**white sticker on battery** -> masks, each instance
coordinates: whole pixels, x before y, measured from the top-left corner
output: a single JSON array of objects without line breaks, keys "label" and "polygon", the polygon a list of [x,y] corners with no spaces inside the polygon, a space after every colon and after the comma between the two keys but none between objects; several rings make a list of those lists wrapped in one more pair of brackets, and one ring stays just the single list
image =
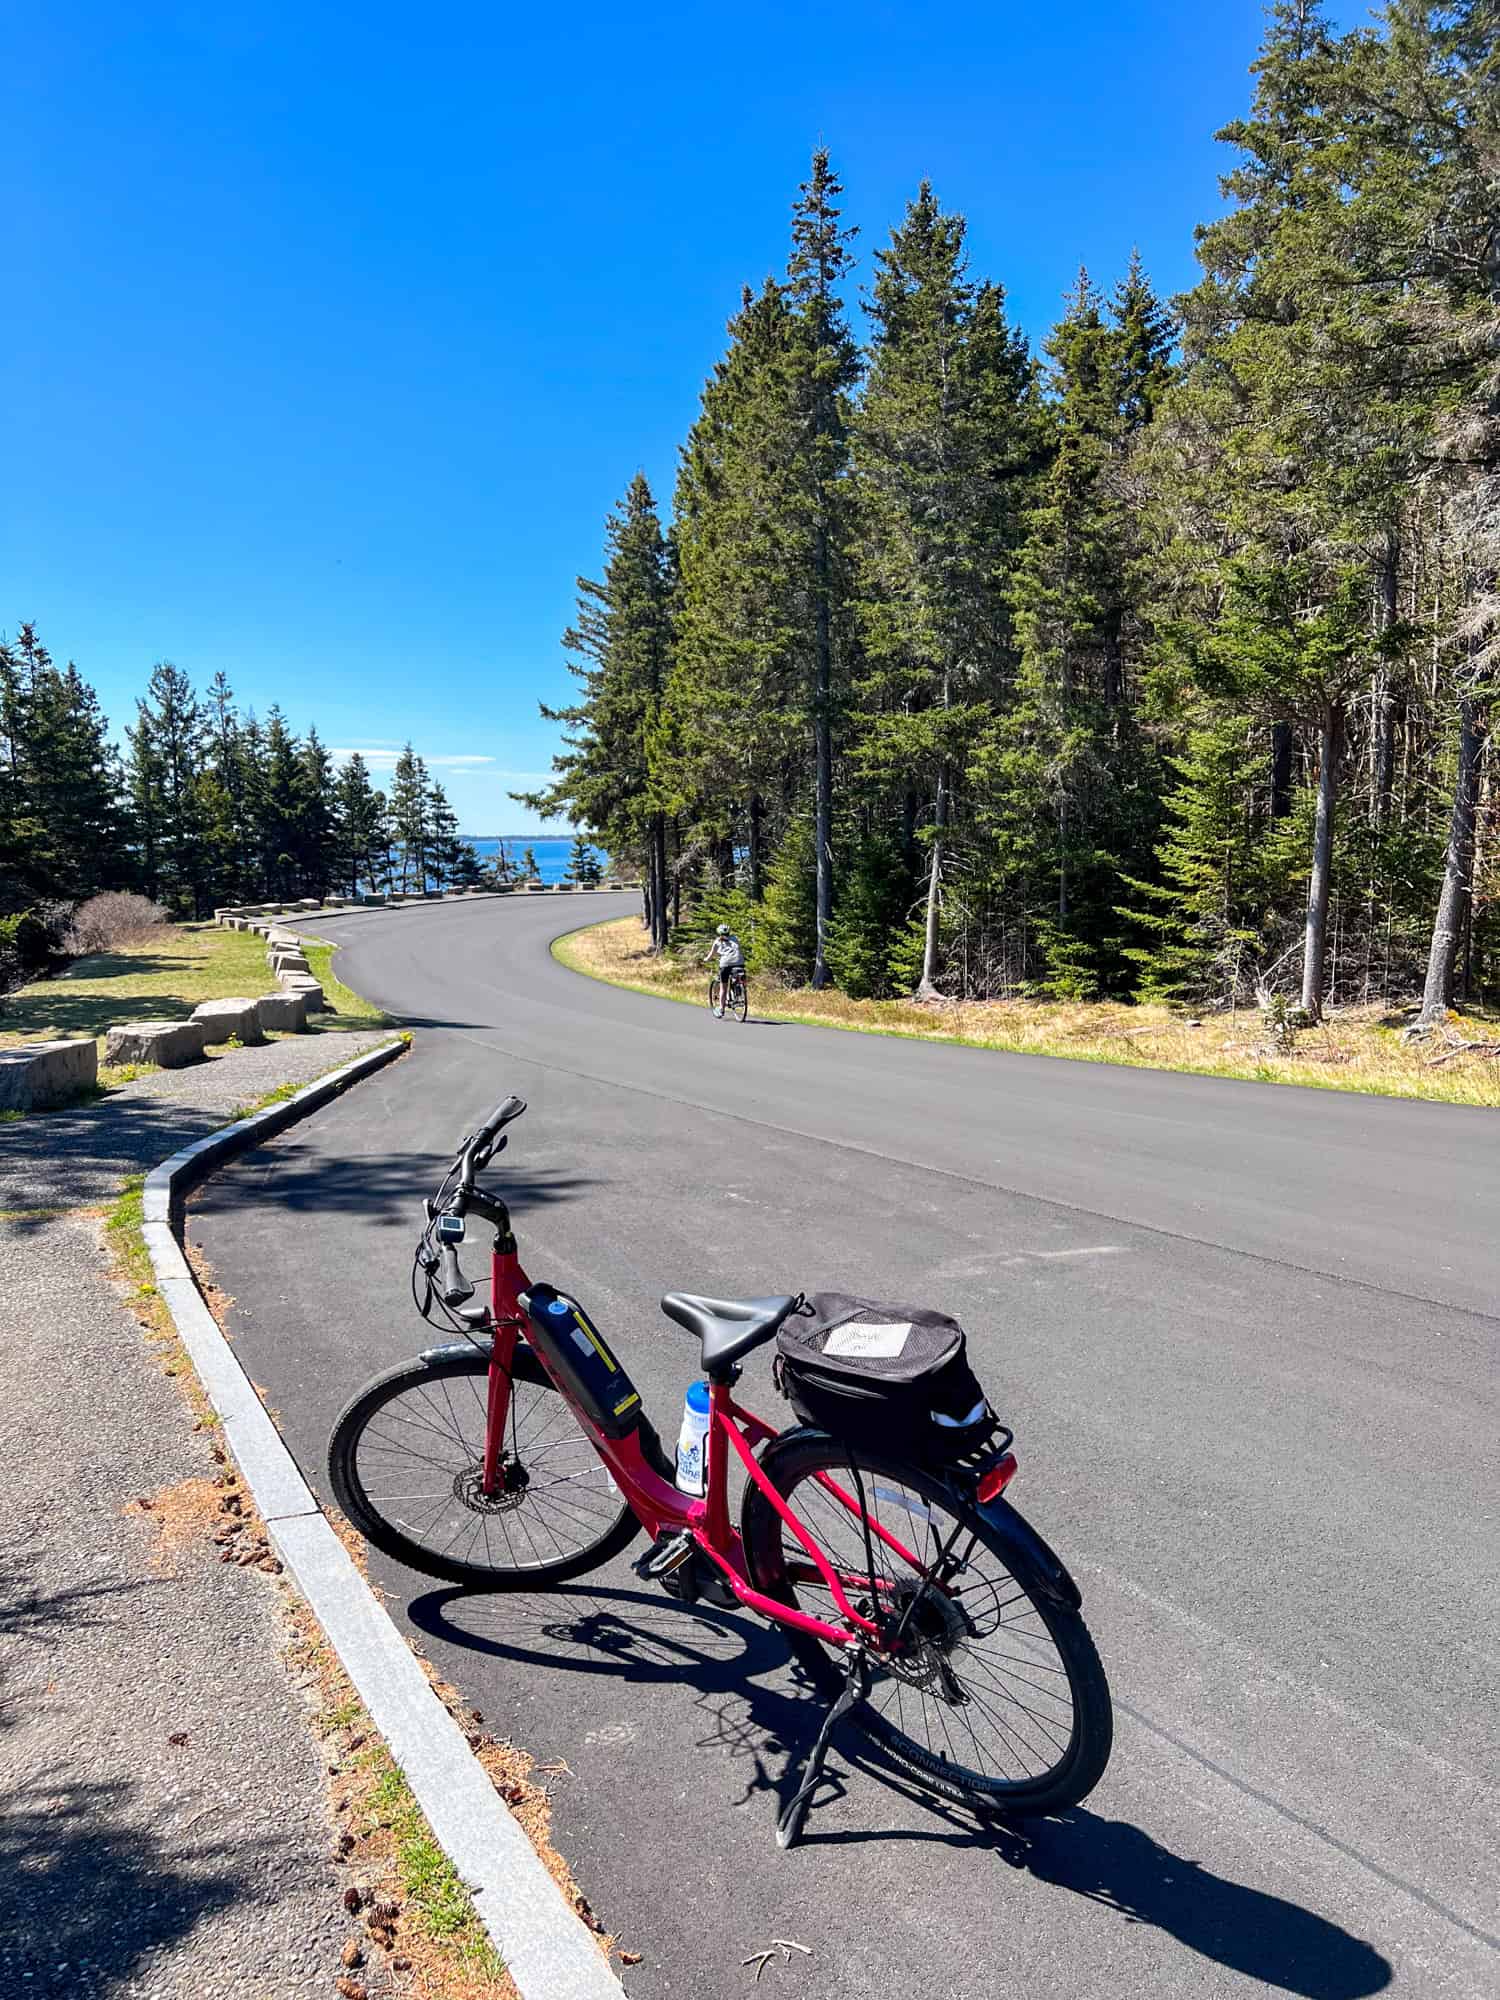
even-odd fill
[{"label": "white sticker on battery", "polygon": [[822,1351],[826,1355],[850,1358],[895,1358],[902,1354],[912,1329],[911,1322],[851,1324],[838,1328],[829,1335]]}]

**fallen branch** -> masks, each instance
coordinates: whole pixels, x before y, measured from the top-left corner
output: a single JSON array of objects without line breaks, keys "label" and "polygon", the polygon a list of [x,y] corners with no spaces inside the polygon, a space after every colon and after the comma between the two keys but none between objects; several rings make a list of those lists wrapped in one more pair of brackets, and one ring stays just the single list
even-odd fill
[{"label": "fallen branch", "polygon": [[1500,1056],[1500,1041],[1469,1040],[1461,1042],[1441,1053],[1427,1059],[1425,1067],[1437,1067],[1465,1054],[1474,1054],[1483,1059],[1494,1059]]}]

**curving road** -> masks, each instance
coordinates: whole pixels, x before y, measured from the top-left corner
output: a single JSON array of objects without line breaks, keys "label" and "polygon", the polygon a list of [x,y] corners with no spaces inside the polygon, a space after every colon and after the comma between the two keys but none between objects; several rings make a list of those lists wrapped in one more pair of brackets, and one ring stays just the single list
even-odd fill
[{"label": "curving road", "polygon": [[[664,1432],[675,1430],[692,1348],[654,1309],[660,1292],[836,1288],[936,1303],[962,1316],[991,1396],[1018,1431],[1016,1500],[1070,1560],[1116,1690],[1115,1759],[1098,1793],[1066,1821],[988,1838],[853,1760],[792,1855],[773,1848],[775,1799],[814,1725],[777,1641],[740,1618],[686,1611],[636,1582],[627,1562],[554,1596],[466,1599],[389,1566],[380,1572],[434,1660],[497,1729],[568,1769],[555,1788],[554,1834],[603,1920],[642,1956],[630,1992],[711,2000],[748,1992],[747,1957],[782,1936],[814,1950],[767,1969],[762,1988],[830,2000],[1241,1994],[1471,1996],[1498,1991],[1496,1353],[1500,1335],[1500,1120],[1490,1113],[1035,1059],[766,1023],[738,1024],[577,978],[546,950],[584,911],[541,898],[330,919],[342,978],[420,1028],[413,1056],[214,1181],[189,1220],[228,1294],[238,1349],[316,1483],[329,1421],[358,1380],[426,1343],[406,1290],[416,1206],[473,1110],[515,1088],[531,1102],[504,1163],[529,1269],[575,1288],[614,1337]],[[775,1410],[763,1355],[748,1399]]]}]

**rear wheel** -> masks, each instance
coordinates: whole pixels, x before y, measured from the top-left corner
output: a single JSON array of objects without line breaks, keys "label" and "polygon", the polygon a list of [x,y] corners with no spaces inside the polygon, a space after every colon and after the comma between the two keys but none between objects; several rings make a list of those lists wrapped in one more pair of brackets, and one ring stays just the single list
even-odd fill
[{"label": "rear wheel", "polygon": [[487,1406],[488,1358],[480,1351],[403,1364],[374,1379],[351,1400],[334,1427],[329,1446],[328,1473],[340,1508],[371,1544],[424,1574],[478,1589],[541,1589],[593,1569],[630,1544],[639,1525],[571,1411],[528,1348],[516,1349],[504,1453],[505,1491],[487,1497],[480,1489]]},{"label": "rear wheel", "polygon": [[748,1008],[747,980],[742,973],[734,979],[730,992],[730,1009],[737,1017],[742,1024],[746,1021]]},{"label": "rear wheel", "polygon": [[[992,1813],[1021,1817],[1056,1813],[1076,1804],[1097,1784],[1111,1754],[1112,1718],[1108,1682],[1080,1613],[1054,1601],[1019,1540],[923,1470],[863,1448],[852,1451],[824,1433],[804,1430],[770,1446],[762,1462],[769,1480],[831,1564],[854,1610],[902,1638],[892,1656],[871,1653],[872,1693],[849,1717],[939,1793]],[[750,1577],[760,1591],[837,1626],[843,1622],[826,1583],[793,1532],[752,1482],[745,1495],[742,1530]],[[788,1626],[786,1639],[821,1695],[832,1701],[844,1684],[843,1649]],[[862,1502],[863,1514],[842,1504],[824,1478]],[[877,1530],[903,1545],[915,1562],[896,1552]]]}]

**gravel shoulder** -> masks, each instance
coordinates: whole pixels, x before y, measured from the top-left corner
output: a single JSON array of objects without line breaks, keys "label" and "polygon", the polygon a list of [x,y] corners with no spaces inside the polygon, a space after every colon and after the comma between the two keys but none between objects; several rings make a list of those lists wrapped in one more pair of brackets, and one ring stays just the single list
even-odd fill
[{"label": "gravel shoulder", "polygon": [[124,1177],[147,1170],[230,1119],[235,1112],[283,1086],[306,1085],[392,1037],[389,1028],[286,1038],[221,1054],[185,1068],[150,1073],[110,1091],[103,1099],[0,1125],[0,1214],[29,1210],[67,1208],[110,1200]]},{"label": "gravel shoulder", "polygon": [[0,1224],[7,1279],[0,1297],[0,1346],[7,1376],[0,1411],[0,1512],[8,1524],[0,1571],[0,1990],[195,2000],[214,1992],[267,2000],[332,1990],[350,1924],[340,1904],[322,1762],[301,1694],[284,1667],[281,1592],[271,1577],[220,1559],[207,1530],[218,1504],[212,1434],[195,1430],[178,1385],[148,1360],[144,1338],[111,1277],[95,1214]]},{"label": "gravel shoulder", "polygon": [[[390,1037],[381,1030],[274,1042],[183,1070],[146,1076],[97,1102],[0,1127],[0,1516],[7,1528],[0,1554],[0,1991],[196,2000],[211,1992],[273,2000],[334,1991],[352,1929],[332,1855],[336,1831],[307,1689],[286,1662],[288,1593],[269,1575],[213,1545],[227,1471],[210,1429],[197,1426],[167,1349],[154,1349],[111,1266],[100,1209],[126,1175],[150,1167],[282,1084],[301,1086]],[[387,1975],[364,1970],[357,1990],[374,2000],[390,1991]]]}]

